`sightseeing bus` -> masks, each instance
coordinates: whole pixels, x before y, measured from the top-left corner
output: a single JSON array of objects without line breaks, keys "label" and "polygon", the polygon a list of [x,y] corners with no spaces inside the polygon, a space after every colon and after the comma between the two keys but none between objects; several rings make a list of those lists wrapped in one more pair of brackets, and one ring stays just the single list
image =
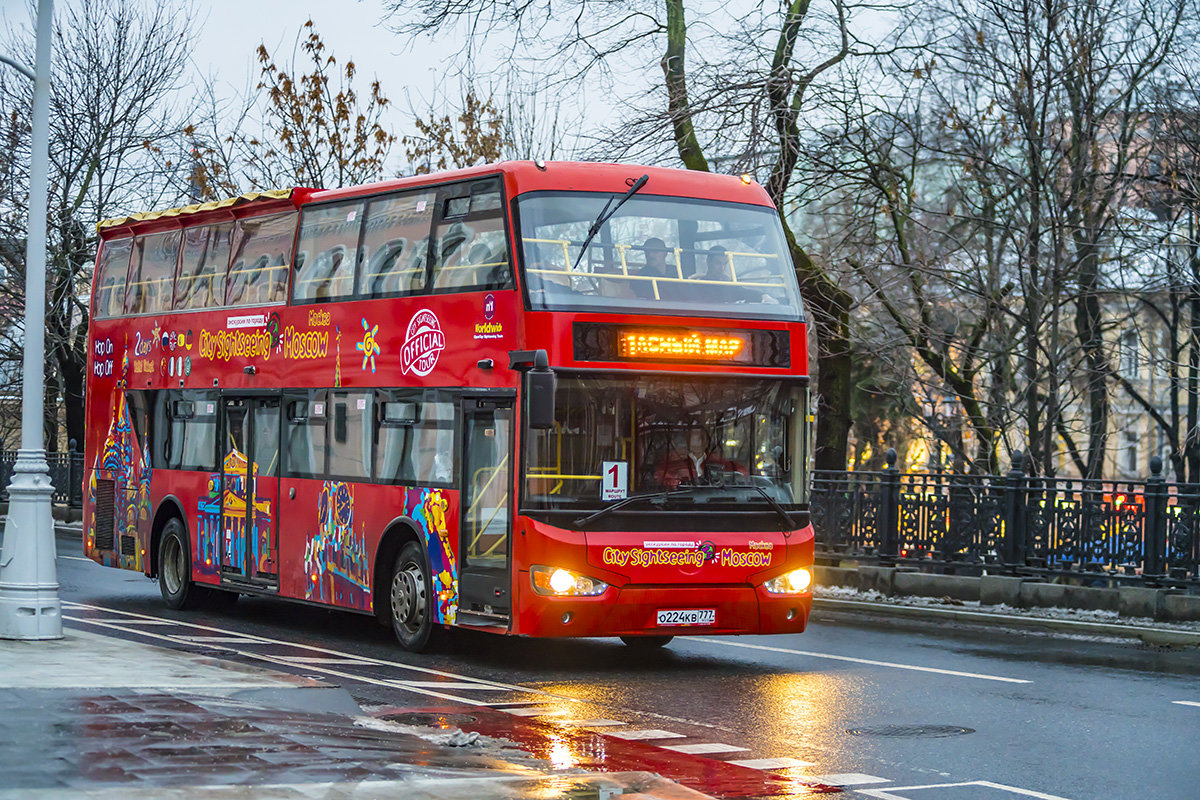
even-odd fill
[{"label": "sightseeing bus", "polygon": [[419,650],[451,626],[531,637],[619,637],[632,646],[659,647],[677,634],[754,634],[802,632],[810,611],[813,534],[809,521],[810,403],[806,320],[782,227],[766,192],[749,178],[622,164],[509,162],[334,190],[292,188],[102,222],[92,298],[86,409],[84,547],[91,560],[155,577],[172,609],[229,602],[241,595],[279,598],[377,616],[407,649]]}]

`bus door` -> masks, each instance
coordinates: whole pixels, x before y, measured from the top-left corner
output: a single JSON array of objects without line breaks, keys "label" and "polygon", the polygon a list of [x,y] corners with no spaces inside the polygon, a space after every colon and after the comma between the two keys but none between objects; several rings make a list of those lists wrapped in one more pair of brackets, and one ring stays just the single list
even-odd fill
[{"label": "bus door", "polygon": [[463,399],[464,447],[460,519],[462,563],[460,567],[460,613],[483,618],[494,623],[508,620],[510,615],[512,486],[512,448],[514,409],[512,398],[468,397]]},{"label": "bus door", "polygon": [[273,397],[227,397],[223,399],[221,579],[277,586],[277,555],[280,399]]}]

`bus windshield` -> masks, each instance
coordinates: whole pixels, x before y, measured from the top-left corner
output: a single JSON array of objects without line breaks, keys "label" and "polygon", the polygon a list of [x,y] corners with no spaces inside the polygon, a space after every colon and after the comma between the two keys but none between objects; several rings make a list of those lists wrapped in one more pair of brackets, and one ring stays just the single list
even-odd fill
[{"label": "bus windshield", "polygon": [[706,504],[742,509],[749,505],[762,506],[773,501],[788,507],[807,503],[807,384],[768,379],[643,376],[622,377],[559,376],[556,397],[556,421],[553,430],[527,430],[526,508],[591,511],[631,496],[656,493],[672,507]]},{"label": "bus windshield", "polygon": [[592,224],[614,195],[603,193],[565,192],[533,192],[518,198],[518,217],[524,269],[533,310],[617,310],[635,313],[685,313],[693,315],[796,320],[803,314],[797,283],[776,212],[768,207],[671,197],[634,195],[594,235],[583,251]]}]

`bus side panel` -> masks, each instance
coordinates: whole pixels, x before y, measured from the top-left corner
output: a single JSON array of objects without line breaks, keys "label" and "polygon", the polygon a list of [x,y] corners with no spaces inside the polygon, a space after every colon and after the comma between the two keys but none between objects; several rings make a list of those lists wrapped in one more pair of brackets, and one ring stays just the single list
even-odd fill
[{"label": "bus side panel", "polygon": [[219,555],[221,499],[219,494],[220,474],[203,471],[172,471],[162,470],[156,474],[156,490],[158,486],[157,475],[164,476],[160,497],[174,495],[179,501],[182,508],[189,537],[189,544],[193,582],[214,585],[219,584],[220,559]]}]

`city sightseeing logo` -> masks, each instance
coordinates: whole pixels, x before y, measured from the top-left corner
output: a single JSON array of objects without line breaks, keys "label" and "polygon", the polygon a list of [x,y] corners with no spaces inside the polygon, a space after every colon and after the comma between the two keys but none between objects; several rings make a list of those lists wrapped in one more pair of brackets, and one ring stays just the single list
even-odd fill
[{"label": "city sightseeing logo", "polygon": [[426,376],[434,369],[440,354],[445,348],[445,338],[436,315],[428,309],[423,309],[414,314],[408,326],[405,340],[399,352],[403,373],[411,372],[420,376]]}]

